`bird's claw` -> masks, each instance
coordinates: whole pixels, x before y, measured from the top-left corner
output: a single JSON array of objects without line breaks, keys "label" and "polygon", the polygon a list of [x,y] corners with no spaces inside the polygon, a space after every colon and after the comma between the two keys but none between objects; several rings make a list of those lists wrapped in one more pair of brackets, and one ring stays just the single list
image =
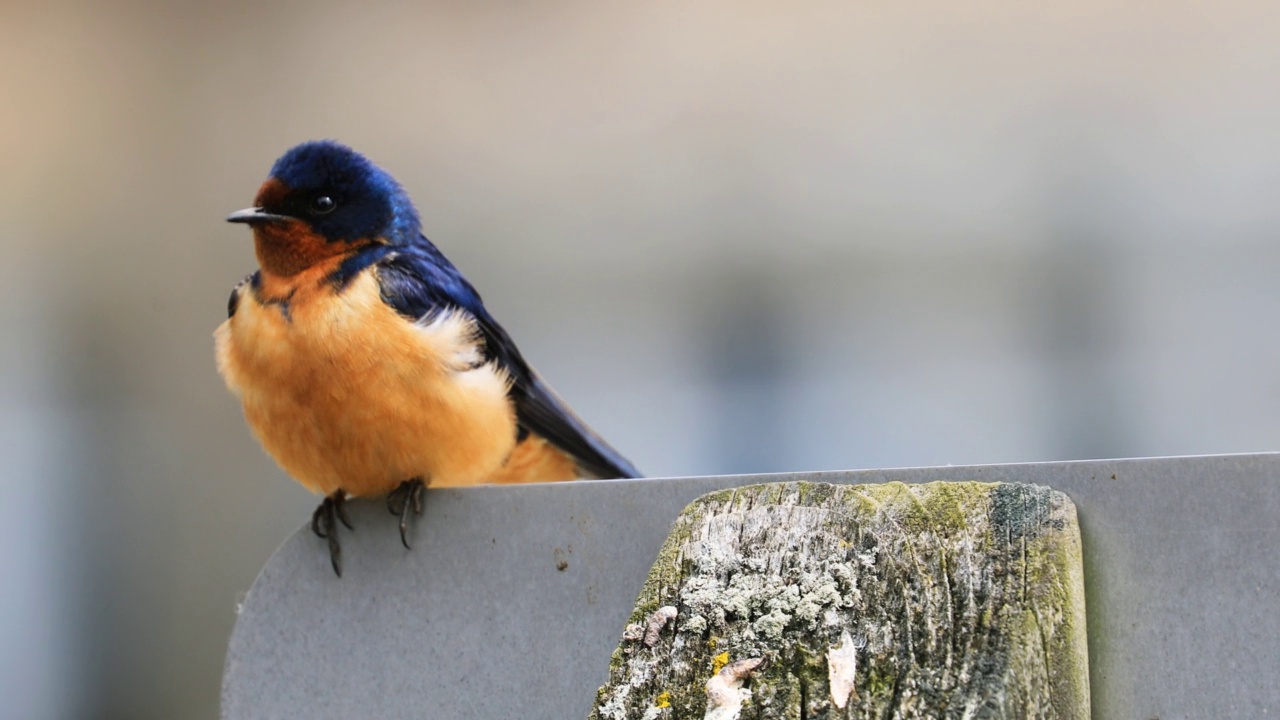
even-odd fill
[{"label": "bird's claw", "polygon": [[325,498],[313,513],[311,524],[312,531],[319,537],[327,540],[332,566],[337,576],[341,578],[341,548],[337,535],[337,526],[339,522],[350,530],[354,529],[345,509],[346,493],[340,489]]},{"label": "bird's claw", "polygon": [[407,550],[411,547],[407,538],[408,520],[411,511],[416,515],[422,515],[425,484],[421,477],[405,481],[388,495],[388,510],[399,518],[399,527],[402,543]]}]

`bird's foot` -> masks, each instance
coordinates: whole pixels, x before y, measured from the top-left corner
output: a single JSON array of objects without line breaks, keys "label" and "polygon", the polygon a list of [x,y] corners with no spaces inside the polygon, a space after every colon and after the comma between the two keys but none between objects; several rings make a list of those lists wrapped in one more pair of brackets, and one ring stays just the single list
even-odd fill
[{"label": "bird's foot", "polygon": [[411,548],[407,539],[408,521],[410,511],[417,515],[421,515],[425,484],[422,478],[418,477],[405,481],[389,494],[387,498],[388,508],[391,514],[398,516],[401,540],[405,548]]},{"label": "bird's foot", "polygon": [[337,576],[341,578],[341,548],[337,536],[337,526],[339,522],[350,530],[354,529],[345,509],[346,493],[340,489],[325,498],[313,513],[311,525],[313,532],[319,537],[327,540],[332,566]]}]

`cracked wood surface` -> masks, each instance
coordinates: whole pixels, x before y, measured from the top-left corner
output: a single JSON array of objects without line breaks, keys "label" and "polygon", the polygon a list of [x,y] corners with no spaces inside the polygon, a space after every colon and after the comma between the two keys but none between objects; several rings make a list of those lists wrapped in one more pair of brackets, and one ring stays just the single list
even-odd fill
[{"label": "cracked wood surface", "polygon": [[590,717],[594,720],[894,718],[1089,718],[1089,702],[1081,548],[1074,506],[1064,494],[1040,486],[1011,483],[954,483],[858,485],[779,483],[714,492],[691,503],[678,518],[647,580]]}]

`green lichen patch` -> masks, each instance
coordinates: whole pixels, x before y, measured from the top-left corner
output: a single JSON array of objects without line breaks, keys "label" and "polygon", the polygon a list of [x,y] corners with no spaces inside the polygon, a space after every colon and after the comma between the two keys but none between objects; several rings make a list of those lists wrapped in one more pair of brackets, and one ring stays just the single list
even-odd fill
[{"label": "green lichen patch", "polygon": [[[743,718],[930,717],[958,716],[1083,718],[1089,716],[1080,550],[1073,506],[1062,494],[1034,486],[980,483],[849,485],[778,483],[716,492],[692,502],[678,517],[643,589],[592,715],[599,720],[717,717],[708,710]],[[750,658],[762,659],[728,696],[732,707],[708,707],[707,682],[727,665]],[[843,687],[851,676],[854,688],[844,709],[837,708],[831,695],[829,653],[839,646]]]}]

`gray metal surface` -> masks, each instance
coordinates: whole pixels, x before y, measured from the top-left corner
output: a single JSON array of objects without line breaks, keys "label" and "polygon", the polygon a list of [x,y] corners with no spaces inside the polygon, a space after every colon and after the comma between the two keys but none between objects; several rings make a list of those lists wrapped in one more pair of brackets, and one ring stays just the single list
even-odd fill
[{"label": "gray metal surface", "polygon": [[288,539],[269,561],[245,599],[230,644],[224,677],[223,716],[228,719],[267,718],[585,718],[644,577],[679,509],[703,492],[736,485],[796,479],[846,483],[951,480],[1014,481],[1044,484],[1067,492],[1077,505],[1083,535],[1093,708],[1097,718],[1253,718],[1280,712],[1280,454],[595,482],[430,491],[409,552],[401,548],[394,521],[380,502],[350,503],[356,531],[344,536],[344,578],[333,577],[323,542],[304,529]]}]

